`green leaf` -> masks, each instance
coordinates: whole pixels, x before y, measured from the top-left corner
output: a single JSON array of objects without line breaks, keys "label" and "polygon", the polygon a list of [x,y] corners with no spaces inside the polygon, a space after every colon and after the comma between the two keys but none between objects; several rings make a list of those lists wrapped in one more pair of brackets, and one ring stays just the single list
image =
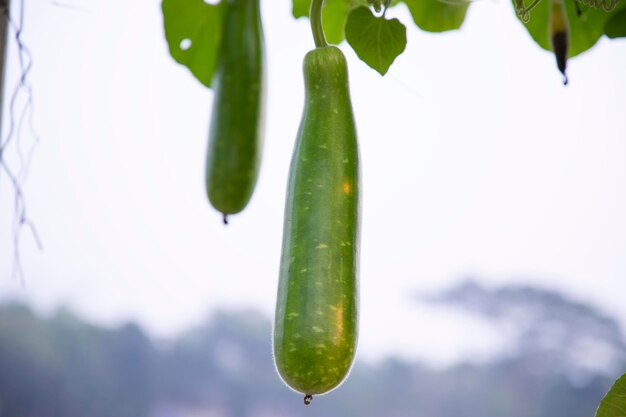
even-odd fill
[{"label": "green leaf", "polygon": [[[564,1],[569,27],[569,51],[568,56],[573,57],[591,48],[604,33],[606,21],[613,16],[619,13],[626,8],[626,1],[620,1],[614,6],[612,10],[608,11],[601,7],[597,8],[578,3],[581,14],[579,15],[574,1]],[[550,43],[549,24],[549,0],[540,0],[539,4],[529,13],[529,20],[526,24],[520,19],[531,36],[541,47],[547,50],[553,50]],[[598,0],[584,0],[588,4],[593,4]],[[527,7],[531,0],[526,0]],[[514,8],[516,0],[513,0]]]},{"label": "green leaf", "polygon": [[199,81],[206,86],[210,87],[217,60],[217,55],[221,37],[222,17],[222,8],[221,3],[217,5],[211,5],[202,0],[163,0],[162,9],[164,20],[165,35],[168,43],[170,53],[177,62],[186,66]]},{"label": "green leaf", "polygon": [[606,22],[604,31],[606,35],[610,38],[626,37],[626,9],[620,11],[615,14]]},{"label": "green leaf", "polygon": [[467,9],[471,0],[403,0],[410,12],[415,23],[420,29],[431,32],[441,32],[460,28],[464,21]]},{"label": "green leaf", "polygon": [[378,17],[374,16],[368,7],[358,7],[350,12],[346,24],[346,39],[359,57],[363,61],[382,75],[384,75],[396,57],[404,51],[406,44],[406,27],[396,19],[387,20],[384,16]]},{"label": "green leaf", "polygon": [[[344,28],[349,11],[358,6],[367,4],[367,0],[325,0],[322,11],[322,22],[325,35],[328,42],[332,44],[339,44],[344,40],[345,36]],[[293,0],[292,5],[292,13],[295,18],[308,17],[312,0]]]},{"label": "green leaf", "polygon": [[309,13],[311,4],[311,0],[292,0],[292,14],[294,18],[307,17],[309,16]]},{"label": "green leaf", "polygon": [[596,412],[595,417],[626,417],[626,373],[617,380],[602,400]]}]

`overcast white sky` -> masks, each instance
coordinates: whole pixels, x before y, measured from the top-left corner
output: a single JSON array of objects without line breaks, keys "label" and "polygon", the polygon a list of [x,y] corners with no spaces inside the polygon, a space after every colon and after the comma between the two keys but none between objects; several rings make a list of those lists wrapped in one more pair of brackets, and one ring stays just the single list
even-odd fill
[{"label": "overcast white sky", "polygon": [[[352,94],[362,153],[363,195],[360,355],[373,358],[390,352],[444,363],[459,357],[480,355],[498,345],[498,337],[485,325],[453,313],[411,304],[414,291],[435,291],[472,274],[490,285],[526,282],[560,290],[579,299],[594,302],[626,321],[626,134],[623,127],[626,91],[626,42],[602,40],[594,49],[569,62],[570,85],[564,89],[552,55],[536,46],[517,19],[508,1],[478,1],[471,6],[463,30],[438,36],[420,31],[413,24],[403,5],[388,12],[408,25],[408,47],[384,79],[357,59],[346,43],[341,46],[349,60]],[[202,178],[212,94],[169,56],[162,29],[159,0],[73,0],[82,11],[57,7],[49,0],[27,0],[25,38],[35,59],[31,77],[35,98],[35,126],[42,139],[33,160],[25,190],[29,212],[46,247],[39,253],[29,235],[22,237],[26,287],[10,277],[12,245],[10,234],[12,194],[5,176],[0,176],[0,297],[19,296],[48,311],[63,302],[92,319],[112,323],[134,318],[159,334],[168,335],[197,322],[216,308],[256,307],[271,316],[276,292],[287,170],[303,103],[302,57],[313,47],[307,21],[290,18],[290,0],[262,1],[268,60],[268,105],[265,153],[259,183],[251,204],[225,228],[206,200]],[[12,49],[10,79],[16,78],[16,59]]]}]

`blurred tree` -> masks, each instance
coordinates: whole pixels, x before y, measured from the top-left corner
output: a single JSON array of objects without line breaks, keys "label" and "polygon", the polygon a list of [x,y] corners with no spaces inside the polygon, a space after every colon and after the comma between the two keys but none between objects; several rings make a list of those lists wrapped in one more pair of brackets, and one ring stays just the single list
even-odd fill
[{"label": "blurred tree", "polygon": [[[218,312],[201,325],[168,342],[154,342],[137,325],[128,324],[112,329],[90,325],[65,309],[50,318],[40,318],[23,305],[0,305],[0,417],[178,417],[200,415],[219,417],[336,415],[344,417],[448,417],[469,416],[492,417],[590,417],[612,382],[602,367],[584,367],[585,378],[573,378],[569,367],[577,367],[575,352],[585,352],[587,344],[574,339],[589,336],[616,351],[624,344],[617,321],[587,305],[571,301],[559,294],[527,287],[488,289],[470,282],[423,299],[471,311],[488,318],[496,325],[519,326],[512,336],[510,352],[483,364],[463,364],[439,370],[393,358],[377,364],[357,363],[350,378],[336,392],[315,402],[313,407],[301,407],[301,397],[285,389],[274,369],[271,355],[270,322],[256,311]],[[618,355],[612,373],[626,369],[626,362]]]},{"label": "blurred tree", "polygon": [[485,288],[473,280],[467,280],[434,296],[417,295],[418,300],[436,303],[460,309],[465,313],[475,314],[487,320],[502,329],[513,329],[506,350],[508,354],[519,359],[524,358],[526,367],[534,372],[559,373],[565,374],[575,382],[582,383],[598,374],[614,375],[616,370],[624,367],[626,363],[626,343],[619,322],[587,304],[570,300],[556,292],[524,286],[509,286],[491,289]]}]

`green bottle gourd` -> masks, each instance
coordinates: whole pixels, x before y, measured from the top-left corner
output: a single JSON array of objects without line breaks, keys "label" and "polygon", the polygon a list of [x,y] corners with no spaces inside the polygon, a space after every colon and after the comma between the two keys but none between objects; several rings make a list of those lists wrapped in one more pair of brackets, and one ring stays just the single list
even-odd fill
[{"label": "green bottle gourd", "polygon": [[224,0],[224,20],[218,60],[211,86],[214,92],[214,96],[206,163],[206,187],[209,200],[214,207],[223,214],[225,223],[227,215],[241,212],[248,203],[252,195],[257,181],[261,159],[264,111],[264,40],[258,0]]},{"label": "green bottle gourd", "polygon": [[359,210],[359,160],[356,131],[349,92],[347,65],[343,52],[333,46],[323,46],[310,51],[304,58],[305,104],[290,168],[287,192],[279,282],[274,328],[273,347],[276,367],[284,382],[294,390],[306,394],[304,403],[310,402],[313,394],[323,394],[337,387],[348,374],[353,362],[357,342],[358,302]]},{"label": "green bottle gourd", "polygon": [[563,84],[568,85],[568,79],[566,72],[568,53],[569,38],[568,33],[568,21],[563,0],[550,0],[550,18],[549,23],[550,39],[551,45],[555,55],[558,69],[563,74]]}]

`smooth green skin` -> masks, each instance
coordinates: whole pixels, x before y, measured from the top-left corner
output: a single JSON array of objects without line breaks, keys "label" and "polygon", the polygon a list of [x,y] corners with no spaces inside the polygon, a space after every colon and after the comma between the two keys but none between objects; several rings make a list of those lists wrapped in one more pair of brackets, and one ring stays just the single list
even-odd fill
[{"label": "smooth green skin", "polygon": [[357,342],[358,300],[359,207],[359,163],[356,132],[349,94],[347,66],[343,53],[335,46],[319,47],[308,53],[304,60],[304,72],[306,101],[289,173],[279,284],[274,329],[273,347],[276,366],[283,380],[294,390],[306,394],[322,394],[338,386],[347,375],[353,362]]},{"label": "smooth green skin", "polygon": [[226,0],[224,7],[224,20],[222,38],[216,71],[212,83],[214,98],[206,165],[206,185],[208,197],[212,205],[225,215],[237,213],[243,210],[252,196],[259,172],[262,143],[263,124],[264,60],[264,44],[259,5],[259,0]]}]

